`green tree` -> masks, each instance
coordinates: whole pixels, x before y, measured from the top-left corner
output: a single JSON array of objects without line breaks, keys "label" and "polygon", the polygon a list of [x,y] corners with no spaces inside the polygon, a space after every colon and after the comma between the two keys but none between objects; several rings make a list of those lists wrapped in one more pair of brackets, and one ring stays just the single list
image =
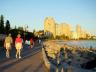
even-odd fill
[{"label": "green tree", "polygon": [[24,31],[23,27],[18,27],[18,30]]},{"label": "green tree", "polygon": [[6,25],[5,28],[7,34],[10,30],[10,23],[8,19],[6,22]]},{"label": "green tree", "polygon": [[2,14],[0,17],[0,34],[4,33],[4,18]]}]

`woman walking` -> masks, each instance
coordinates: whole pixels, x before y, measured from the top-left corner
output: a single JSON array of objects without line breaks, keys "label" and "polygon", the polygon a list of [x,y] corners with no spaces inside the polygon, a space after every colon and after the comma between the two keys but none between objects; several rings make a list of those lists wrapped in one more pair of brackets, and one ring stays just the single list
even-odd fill
[{"label": "woman walking", "polygon": [[21,58],[21,49],[23,48],[22,43],[22,39],[20,34],[18,34],[16,39],[15,40],[16,53],[16,59],[17,57]]}]

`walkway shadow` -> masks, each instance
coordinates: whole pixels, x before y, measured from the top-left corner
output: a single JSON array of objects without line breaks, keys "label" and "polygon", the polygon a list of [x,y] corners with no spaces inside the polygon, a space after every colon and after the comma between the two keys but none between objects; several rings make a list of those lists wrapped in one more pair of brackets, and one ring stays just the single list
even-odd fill
[{"label": "walkway shadow", "polygon": [[28,69],[31,69],[29,68],[33,65],[31,64],[29,65],[22,70],[21,72],[27,72]]},{"label": "walkway shadow", "polygon": [[[24,48],[22,50],[22,58],[20,59],[16,59],[15,57],[16,49],[14,48],[11,49],[11,53],[10,54],[11,58],[7,59],[6,58],[5,49],[2,49],[2,52],[0,58],[1,59],[3,60],[0,60],[0,64],[6,63],[6,65],[5,65],[1,67],[0,68],[0,72],[2,72],[7,69],[20,62],[25,60],[26,59],[27,59],[32,56],[39,52],[40,52],[41,49],[39,48],[36,49],[36,47],[31,48],[33,49],[29,48],[28,49],[28,45],[24,45]],[[12,62],[8,64],[7,63],[9,60],[12,61]]]}]

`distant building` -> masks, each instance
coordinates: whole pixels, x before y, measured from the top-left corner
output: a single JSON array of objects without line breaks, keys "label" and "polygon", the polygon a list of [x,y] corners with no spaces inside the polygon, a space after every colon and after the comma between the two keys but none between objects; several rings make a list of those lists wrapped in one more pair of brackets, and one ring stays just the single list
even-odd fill
[{"label": "distant building", "polygon": [[72,32],[71,39],[76,39],[74,40],[79,39],[77,32]]},{"label": "distant building", "polygon": [[56,24],[56,36],[60,36],[63,35],[63,30],[62,32],[63,28],[62,24]]},{"label": "distant building", "polygon": [[82,34],[81,27],[78,23],[78,25],[76,25],[76,31],[79,38],[81,38],[81,32]]},{"label": "distant building", "polygon": [[62,27],[63,27],[62,31],[64,35],[69,37],[70,39],[71,33],[71,26],[67,23],[62,23]]},{"label": "distant building", "polygon": [[65,35],[65,36],[69,37],[70,40],[71,38],[74,39],[86,38],[87,34],[87,32],[83,30],[79,24],[76,25],[76,31],[72,32],[70,24],[66,23],[62,23],[60,24],[56,23],[54,19],[51,17],[46,17],[44,21],[44,34],[47,36],[51,36],[52,34],[54,38],[57,36]]},{"label": "distant building", "polygon": [[69,37],[70,39],[71,33],[71,29],[70,25],[66,23],[59,24],[58,25],[52,17],[47,17],[46,19],[45,17],[44,24],[44,31],[45,35],[49,36],[52,35],[53,35],[55,39],[56,36],[59,36],[64,35]]},{"label": "distant building", "polygon": [[80,38],[84,38],[82,39],[86,38],[87,32],[83,30],[79,24],[77,25],[76,26],[76,31],[79,39]]},{"label": "distant building", "polygon": [[44,21],[44,31],[45,35],[49,36],[52,35],[53,35],[54,39],[56,36],[56,27],[54,19],[51,17],[46,17]]},{"label": "distant building", "polygon": [[38,30],[40,31],[35,31],[34,34],[35,36],[40,37],[44,36],[44,31],[42,30]]},{"label": "distant building", "polygon": [[96,36],[94,34],[93,39],[96,39]]}]

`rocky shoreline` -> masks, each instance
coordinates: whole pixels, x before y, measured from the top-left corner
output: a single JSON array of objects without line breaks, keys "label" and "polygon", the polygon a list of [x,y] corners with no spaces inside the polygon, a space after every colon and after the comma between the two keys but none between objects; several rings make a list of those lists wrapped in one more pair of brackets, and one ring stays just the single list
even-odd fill
[{"label": "rocky shoreline", "polygon": [[[65,67],[66,68],[66,66],[69,66],[70,69],[70,66],[72,70],[70,72],[73,70],[73,72],[77,72],[74,70],[79,69],[83,71],[81,72],[94,72],[94,71],[96,67],[96,63],[95,65],[96,61],[96,50],[91,48],[90,49],[88,48],[80,48],[79,46],[79,48],[76,46],[69,46],[66,44],[65,44],[62,46],[61,46],[54,41],[45,41],[44,44],[44,49],[46,56],[47,59],[50,63],[51,64],[55,66],[55,67],[59,69],[60,72],[60,67]],[[65,70],[66,70],[66,69],[62,68]],[[63,65],[66,64],[68,65]]]}]

